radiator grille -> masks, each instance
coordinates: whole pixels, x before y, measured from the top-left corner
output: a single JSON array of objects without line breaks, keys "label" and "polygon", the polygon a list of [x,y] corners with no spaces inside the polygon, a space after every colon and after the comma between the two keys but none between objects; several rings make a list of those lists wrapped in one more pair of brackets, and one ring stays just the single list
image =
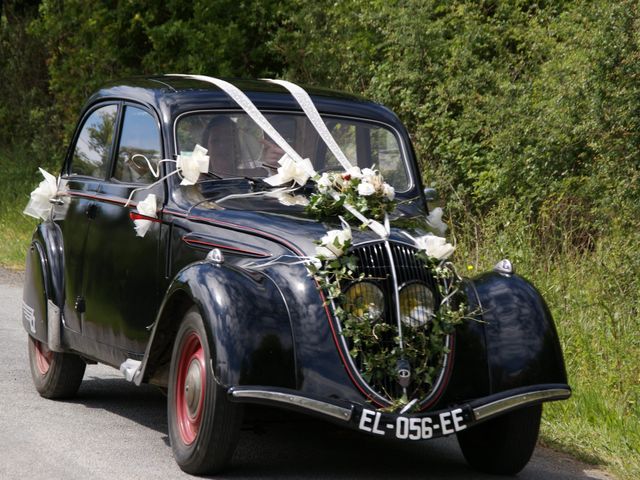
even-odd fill
[{"label": "radiator grille", "polygon": [[[391,326],[392,330],[380,336],[379,340],[371,354],[378,355],[382,352],[390,352],[398,348],[397,328],[398,320],[395,306],[396,298],[395,290],[414,283],[423,284],[431,290],[435,301],[435,305],[439,305],[440,299],[436,282],[424,262],[415,256],[416,250],[411,246],[399,243],[390,243],[391,258],[384,242],[379,242],[357,246],[351,250],[350,254],[356,258],[358,266],[356,275],[364,274],[367,281],[373,282],[383,291],[385,302],[383,317],[377,322],[383,322]],[[356,355],[351,357],[355,367],[372,390],[386,400],[392,401],[401,397],[404,393],[394,372],[382,371],[366,378],[363,367],[363,359],[360,355]],[[410,399],[417,390],[429,392],[433,386],[419,386],[415,382],[406,389]],[[427,355],[423,360],[436,368],[442,365],[442,358],[431,358]],[[410,334],[410,327],[403,323],[403,334]],[[351,352],[352,343],[351,339],[344,338],[348,348]],[[397,286],[392,274],[392,264],[396,274]],[[430,330],[431,324],[421,327]],[[342,285],[343,290],[352,285]]]}]

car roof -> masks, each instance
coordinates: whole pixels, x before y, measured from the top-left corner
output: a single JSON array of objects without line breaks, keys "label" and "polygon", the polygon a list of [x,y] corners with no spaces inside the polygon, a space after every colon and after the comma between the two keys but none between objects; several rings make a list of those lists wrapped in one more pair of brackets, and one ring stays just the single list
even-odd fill
[{"label": "car roof", "polygon": [[[95,103],[111,99],[128,100],[144,103],[158,110],[164,122],[170,122],[180,114],[188,111],[214,109],[239,109],[238,105],[224,92],[212,83],[193,78],[167,75],[138,77],[114,81],[105,85],[92,95],[85,106],[85,110]],[[396,116],[386,107],[356,95],[329,89],[304,86],[320,113],[362,117],[396,125],[400,123]],[[296,101],[284,87],[262,80],[225,79],[244,92],[260,110],[274,110],[302,111]]]}]

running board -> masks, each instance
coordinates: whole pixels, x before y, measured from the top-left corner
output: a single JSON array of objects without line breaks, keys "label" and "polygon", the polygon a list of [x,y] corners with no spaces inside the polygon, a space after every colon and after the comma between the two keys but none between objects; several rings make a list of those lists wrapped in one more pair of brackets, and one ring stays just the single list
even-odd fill
[{"label": "running board", "polygon": [[127,359],[120,365],[119,369],[123,374],[126,380],[130,382],[134,381],[134,380],[140,369],[141,361],[136,360],[132,359]]}]

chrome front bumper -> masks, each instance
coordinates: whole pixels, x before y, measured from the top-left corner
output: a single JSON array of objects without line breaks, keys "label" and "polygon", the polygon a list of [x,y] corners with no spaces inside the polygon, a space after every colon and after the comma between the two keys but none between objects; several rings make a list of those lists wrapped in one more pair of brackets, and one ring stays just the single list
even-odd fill
[{"label": "chrome front bumper", "polygon": [[235,402],[258,403],[293,409],[323,417],[369,434],[412,440],[421,440],[449,435],[495,417],[520,408],[544,402],[568,399],[571,394],[570,386],[563,384],[543,384],[510,390],[456,405],[446,409],[408,414],[389,413],[371,409],[364,405],[328,402],[323,399],[302,395],[297,391],[282,389],[268,389],[257,387],[231,387],[228,392],[230,399]]}]

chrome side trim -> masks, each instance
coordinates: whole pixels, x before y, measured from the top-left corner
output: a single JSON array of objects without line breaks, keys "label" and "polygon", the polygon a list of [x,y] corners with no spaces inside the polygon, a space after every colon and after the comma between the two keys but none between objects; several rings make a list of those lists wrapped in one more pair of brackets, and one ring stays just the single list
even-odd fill
[{"label": "chrome side trim", "polygon": [[559,400],[565,399],[570,397],[571,393],[569,389],[558,388],[556,389],[540,390],[521,394],[498,400],[491,403],[474,408],[473,412],[476,420],[482,420],[487,418],[504,412],[513,408],[542,401]]},{"label": "chrome side trim", "polygon": [[230,393],[234,398],[243,399],[257,399],[270,401],[287,404],[310,410],[345,421],[346,422],[350,421],[352,416],[352,410],[306,397],[286,393],[253,389],[255,390],[234,390]]}]

